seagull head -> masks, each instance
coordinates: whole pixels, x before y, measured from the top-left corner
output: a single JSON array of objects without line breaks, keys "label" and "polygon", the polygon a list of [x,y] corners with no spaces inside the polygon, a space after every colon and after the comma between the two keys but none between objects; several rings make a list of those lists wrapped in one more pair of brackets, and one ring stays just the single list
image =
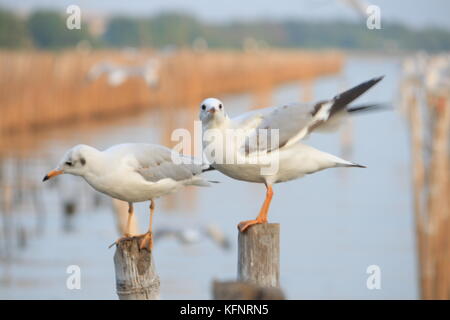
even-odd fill
[{"label": "seagull head", "polygon": [[203,123],[208,122],[212,120],[221,122],[222,121],[226,118],[225,110],[223,104],[219,99],[213,98],[206,98],[200,105],[200,119]]},{"label": "seagull head", "polygon": [[89,158],[90,158],[92,153],[91,150],[93,148],[86,145],[77,145],[66,152],[55,169],[51,170],[43,179],[44,182],[52,178],[61,174],[70,174],[74,175],[83,176],[87,173],[88,169]]}]

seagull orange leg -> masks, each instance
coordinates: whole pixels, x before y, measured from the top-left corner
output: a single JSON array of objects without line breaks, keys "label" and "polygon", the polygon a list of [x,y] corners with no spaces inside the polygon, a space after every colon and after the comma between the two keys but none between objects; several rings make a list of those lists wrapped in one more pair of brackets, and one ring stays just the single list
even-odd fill
[{"label": "seagull orange leg", "polygon": [[129,203],[128,202],[129,206],[128,212],[127,223],[125,233],[123,236],[118,239],[112,244],[108,247],[111,248],[114,244],[118,244],[121,241],[126,240],[131,238],[130,230],[132,217],[134,213],[133,205],[130,201]]},{"label": "seagull orange leg", "polygon": [[134,213],[133,206],[133,205],[130,201],[129,205],[128,216],[127,220],[126,231],[124,235],[126,237],[130,237],[130,230],[132,217]]},{"label": "seagull orange leg", "polygon": [[148,232],[144,234],[140,244],[140,249],[146,248],[150,251],[153,247],[152,231],[152,227],[153,217],[155,207],[154,202],[155,201],[151,200],[150,209],[150,219]]},{"label": "seagull orange leg", "polygon": [[243,232],[249,227],[253,225],[258,224],[267,223],[268,221],[268,212],[269,208],[273,195],[272,185],[271,187],[270,185],[265,187],[267,187],[266,197],[258,216],[257,215],[256,219],[252,220],[243,221],[238,224],[238,229],[242,232]]}]

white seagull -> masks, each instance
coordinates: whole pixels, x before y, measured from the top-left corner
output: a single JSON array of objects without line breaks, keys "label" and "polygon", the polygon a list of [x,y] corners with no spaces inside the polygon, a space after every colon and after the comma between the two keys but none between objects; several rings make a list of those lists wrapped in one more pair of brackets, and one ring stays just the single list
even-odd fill
[{"label": "white seagull", "polygon": [[[200,118],[202,122],[203,136],[203,150],[205,156],[213,168],[234,179],[250,182],[264,183],[267,189],[266,197],[257,219],[240,222],[237,226],[241,232],[246,230],[251,225],[268,222],[268,210],[273,195],[272,184],[292,180],[325,169],[335,167],[365,167],[315,149],[299,142],[315,130],[325,130],[335,128],[342,118],[349,113],[373,108],[376,105],[368,105],[348,107],[350,103],[384,78],[378,77],[363,83],[328,100],[318,102],[314,105],[306,105],[290,104],[252,111],[235,118],[230,119],[225,112],[223,103],[215,98],[204,99],[200,107]],[[229,139],[230,133],[242,139]],[[267,170],[270,165],[277,170]],[[278,140],[273,143],[278,133]]]},{"label": "white seagull", "polygon": [[123,237],[118,239],[116,243],[131,236],[129,232],[131,218],[133,214],[133,202],[150,201],[150,222],[148,232],[135,237],[143,237],[140,244],[141,248],[152,249],[152,219],[155,206],[153,201],[157,198],[176,191],[182,187],[191,185],[198,186],[210,186],[209,182],[200,177],[201,173],[210,169],[195,163],[192,158],[176,154],[179,160],[190,160],[177,165],[172,160],[172,150],[159,145],[136,143],[127,143],[113,146],[106,150],[102,151],[87,145],[78,145],[67,151],[56,168],[50,172],[44,177],[43,181],[64,173],[80,176],[91,186],[96,190],[113,198],[129,202],[129,214],[126,232]]}]

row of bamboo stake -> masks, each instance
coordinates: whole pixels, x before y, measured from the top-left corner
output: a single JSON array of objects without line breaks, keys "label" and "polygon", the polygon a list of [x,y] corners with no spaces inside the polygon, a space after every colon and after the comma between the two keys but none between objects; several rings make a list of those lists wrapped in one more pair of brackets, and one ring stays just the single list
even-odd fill
[{"label": "row of bamboo stake", "polygon": [[[231,93],[252,92],[266,89],[283,82],[310,79],[340,71],[343,63],[343,56],[336,52],[323,53],[299,51],[268,51],[251,53],[234,51],[209,51],[201,53],[181,50],[171,54],[164,54],[151,51],[142,51],[131,57],[120,51],[93,51],[87,52],[71,50],[62,52],[18,51],[0,51],[0,132],[3,137],[25,136],[21,141],[25,144],[31,134],[51,128],[103,120],[114,117],[119,118],[143,109],[154,108],[170,109],[196,107],[203,98]],[[87,81],[87,74],[92,67],[100,62],[110,62],[122,65],[140,65],[150,57],[156,58],[159,62],[158,86],[154,88],[149,87],[141,78],[130,78],[122,84],[114,87],[109,85],[105,75],[94,81]],[[10,143],[11,139],[0,139],[0,150],[15,148],[18,142]]]}]

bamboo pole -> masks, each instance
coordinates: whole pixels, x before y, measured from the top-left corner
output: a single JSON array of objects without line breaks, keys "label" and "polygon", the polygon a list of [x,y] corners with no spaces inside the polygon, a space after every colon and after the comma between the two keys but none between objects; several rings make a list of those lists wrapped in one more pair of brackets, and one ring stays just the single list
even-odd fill
[{"label": "bamboo pole", "polygon": [[414,212],[416,228],[418,260],[420,277],[420,288],[422,296],[426,296],[425,292],[429,292],[428,286],[430,277],[429,272],[429,267],[427,267],[427,250],[425,250],[426,244],[426,238],[424,233],[425,227],[425,209],[423,196],[425,188],[425,166],[423,158],[423,126],[422,119],[420,115],[420,107],[416,96],[410,91],[409,115],[409,118],[411,134],[411,149],[413,185],[414,201]]},{"label": "bamboo pole", "polygon": [[156,300],[160,298],[160,282],[159,277],[156,271],[154,260],[151,252],[146,249],[139,249],[140,237],[134,237],[129,239],[121,241],[116,245],[116,250],[114,256],[114,260],[116,284],[116,292],[120,300]]},{"label": "bamboo pole", "polygon": [[447,97],[441,97],[435,102],[436,116],[433,136],[431,160],[429,179],[430,187],[428,201],[428,205],[430,240],[430,250],[433,257],[432,265],[433,269],[433,280],[431,295],[427,298],[442,299],[448,299],[450,295],[448,280],[448,252],[447,248],[449,240],[449,230],[447,229],[450,210],[447,205],[449,173],[449,154],[448,147],[449,143],[450,121],[450,105]]},{"label": "bamboo pole", "polygon": [[421,299],[450,299],[450,201],[448,195],[450,191],[450,158],[449,154],[450,136],[450,100],[448,86],[448,81],[439,70],[443,68],[450,68],[448,61],[442,66],[443,56],[437,56],[429,59],[424,70],[417,67],[420,61],[415,61],[416,67],[406,71],[406,78],[402,86],[402,96],[404,104],[407,108],[410,122],[414,196],[414,204],[420,273]]},{"label": "bamboo pole", "polygon": [[266,224],[253,225],[244,232],[239,232],[238,241],[238,280],[251,283],[263,287],[279,287],[280,253],[279,240],[280,224]]}]

